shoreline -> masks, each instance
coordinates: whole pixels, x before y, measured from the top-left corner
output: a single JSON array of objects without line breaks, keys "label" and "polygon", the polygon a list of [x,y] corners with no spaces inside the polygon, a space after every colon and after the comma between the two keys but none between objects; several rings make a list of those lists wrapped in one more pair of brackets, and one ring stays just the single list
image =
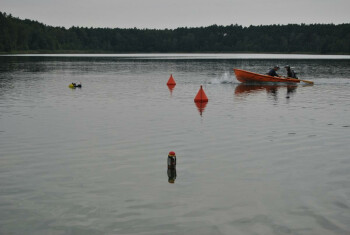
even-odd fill
[{"label": "shoreline", "polygon": [[27,57],[66,58],[86,58],[90,57],[101,58],[109,58],[132,59],[146,59],[153,60],[151,59],[174,60],[219,60],[252,59],[280,60],[291,60],[300,59],[313,60],[311,59],[320,60],[324,59],[339,60],[350,60],[350,55],[318,54],[288,54],[276,53],[272,54],[260,53],[113,53],[104,54],[100,53],[87,53],[81,54],[77,53],[71,54],[67,53],[51,54],[46,54],[43,53],[39,54],[0,54],[0,58],[13,57]]},{"label": "shoreline", "polygon": [[214,51],[202,52],[204,51],[198,52],[119,52],[101,51],[97,51],[91,50],[93,51],[67,50],[57,51],[43,50],[35,51],[29,50],[31,51],[20,51],[4,52],[0,52],[0,56],[5,55],[18,55],[20,54],[27,55],[31,54],[32,55],[57,54],[57,55],[66,54],[70,54],[74,55],[81,54],[109,54],[113,55],[122,54],[150,54],[148,55],[157,54],[165,54],[163,55],[172,54],[248,54],[246,55],[252,54],[256,54],[283,55],[338,55],[343,55],[345,56],[350,54],[342,53],[332,53],[334,54],[311,52],[291,52],[293,53],[287,52],[249,52],[245,51],[225,52],[220,52]]}]

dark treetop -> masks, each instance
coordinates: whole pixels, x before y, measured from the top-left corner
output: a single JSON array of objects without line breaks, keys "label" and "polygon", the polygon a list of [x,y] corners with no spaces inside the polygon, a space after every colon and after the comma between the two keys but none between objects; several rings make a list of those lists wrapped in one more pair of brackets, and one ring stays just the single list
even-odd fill
[{"label": "dark treetop", "polygon": [[313,24],[309,25],[301,24],[258,26],[243,27],[239,25],[220,26],[214,25],[206,27],[167,29],[144,29],[98,28],[72,27],[68,29],[61,27],[54,27],[45,25],[36,21],[20,19],[0,12],[0,53],[30,52],[49,52],[53,53],[68,52],[91,52],[118,53],[159,52],[244,52],[267,53],[309,53],[332,54],[350,54],[350,24]]}]

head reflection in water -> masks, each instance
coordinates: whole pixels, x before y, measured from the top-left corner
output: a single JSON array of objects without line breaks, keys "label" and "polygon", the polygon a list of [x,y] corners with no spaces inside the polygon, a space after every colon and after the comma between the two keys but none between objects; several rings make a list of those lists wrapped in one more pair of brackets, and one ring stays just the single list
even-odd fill
[{"label": "head reflection in water", "polygon": [[177,175],[176,170],[174,167],[173,169],[169,169],[167,170],[168,180],[169,183],[174,184],[175,182],[176,177]]}]

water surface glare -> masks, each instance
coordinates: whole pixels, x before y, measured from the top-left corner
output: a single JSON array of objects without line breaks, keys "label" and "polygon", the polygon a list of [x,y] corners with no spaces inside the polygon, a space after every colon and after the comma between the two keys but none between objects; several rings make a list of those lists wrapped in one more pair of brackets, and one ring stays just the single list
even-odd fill
[{"label": "water surface glare", "polygon": [[[350,59],[346,56],[318,56],[258,55],[156,55],[100,56],[88,55],[0,56],[0,234],[217,234],[350,234]],[[301,79],[314,81],[315,85],[299,84],[259,84],[247,85],[237,82],[232,69],[239,68],[264,74],[274,64],[293,66]],[[197,107],[193,100],[201,84],[210,100],[207,105]],[[176,175],[167,171],[167,153],[175,150],[177,157]],[[165,85],[171,73],[178,84],[171,90]],[[70,82],[82,82],[83,88],[68,89]],[[170,175],[175,183],[168,183]]]}]

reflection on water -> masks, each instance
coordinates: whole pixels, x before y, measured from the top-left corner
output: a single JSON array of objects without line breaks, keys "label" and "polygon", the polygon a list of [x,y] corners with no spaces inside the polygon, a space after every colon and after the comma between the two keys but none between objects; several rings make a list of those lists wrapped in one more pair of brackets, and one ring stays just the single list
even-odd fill
[{"label": "reflection on water", "polygon": [[296,89],[297,89],[298,85],[289,85],[283,84],[279,85],[273,84],[274,85],[264,84],[248,84],[242,83],[238,85],[237,85],[235,89],[235,95],[248,95],[251,93],[257,93],[262,91],[266,91],[269,94],[273,94],[271,95],[277,94],[279,89],[287,89],[287,94],[295,93]]},{"label": "reflection on water", "polygon": [[167,85],[170,92],[170,95],[172,95],[172,93],[176,85]]},{"label": "reflection on water", "polygon": [[291,97],[289,96],[295,93],[297,88],[297,86],[287,86],[287,93],[286,98],[287,98]]},{"label": "reflection on water", "polygon": [[168,169],[167,171],[168,181],[169,183],[174,184],[175,182],[175,180],[177,176],[176,172],[176,168],[172,168],[174,169]]},{"label": "reflection on water", "polygon": [[206,107],[208,103],[209,102],[194,102],[199,112],[200,116],[202,116],[203,112],[204,112]]},{"label": "reflection on water", "polygon": [[286,94],[285,98],[289,99],[291,95],[295,94],[296,91],[298,87],[298,85],[294,85],[282,84],[278,85],[274,84],[247,84],[244,83],[237,85],[234,92],[236,96],[247,96],[251,94],[262,92],[265,92],[270,96],[277,102],[278,98],[279,91],[286,90]]}]

